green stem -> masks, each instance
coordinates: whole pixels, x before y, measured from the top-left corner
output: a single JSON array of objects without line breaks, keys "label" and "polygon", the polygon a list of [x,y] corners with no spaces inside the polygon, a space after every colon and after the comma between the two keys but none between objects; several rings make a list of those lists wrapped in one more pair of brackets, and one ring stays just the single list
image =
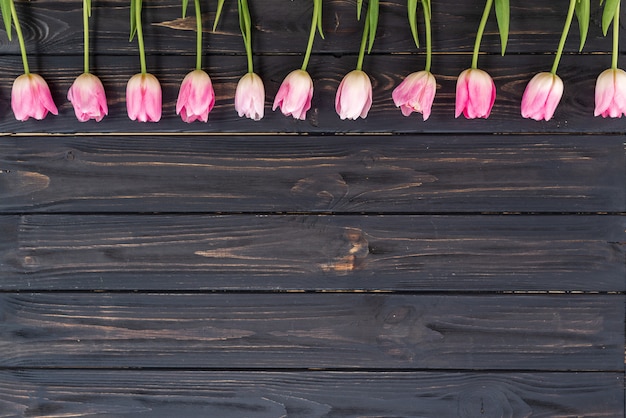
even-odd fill
[{"label": "green stem", "polygon": [[571,24],[573,17],[577,0],[570,0],[570,4],[566,20],[561,37],[557,51],[555,57],[551,71],[552,75],[556,75],[557,70],[559,63]]},{"label": "green stem", "polygon": [[136,33],[137,37],[140,56],[141,73],[146,75],[147,71],[145,53],[145,49],[142,30],[141,12],[142,8],[142,0],[136,0],[135,5]]},{"label": "green stem", "polygon": [[612,62],[612,69],[618,69],[618,57],[619,51],[618,47],[619,43],[619,23],[620,5],[620,1],[618,1],[614,18],[613,25],[613,39]]},{"label": "green stem", "polygon": [[25,75],[30,73],[29,68],[26,52],[25,44],[23,36],[19,22],[16,9],[13,0],[11,0],[10,3],[11,13],[18,39],[22,58],[24,71]]},{"label": "green stem", "polygon": [[487,0],[485,6],[481,20],[478,29],[473,52],[471,68],[476,70],[478,62],[478,56],[481,42],[484,32],[485,27],[492,7],[493,0]]},{"label": "green stem", "polygon": [[240,14],[245,13],[244,25],[245,37],[244,41],[246,52],[247,57],[248,73],[253,73],[253,60],[251,38],[251,30],[250,23],[249,10],[247,0],[239,0]]},{"label": "green stem", "polygon": [[194,5],[196,17],[196,25],[197,35],[196,40],[197,46],[196,44],[197,49],[196,54],[196,69],[199,70],[202,68],[202,30],[203,32],[202,23],[201,8],[200,4],[200,0],[194,0]]},{"label": "green stem", "polygon": [[431,23],[430,21],[431,13],[428,0],[422,0],[422,3],[424,10],[425,31],[426,37],[426,48],[427,52],[426,56],[425,71],[430,72],[432,59],[431,29]]},{"label": "green stem", "polygon": [[89,73],[89,17],[87,0],[83,0],[83,15],[84,37],[84,73]]},{"label": "green stem", "polygon": [[317,30],[318,15],[320,12],[320,5],[321,1],[314,0],[314,5],[310,31],[309,36],[307,47],[301,70],[306,71],[312,50],[313,42],[314,42],[315,34]]},{"label": "green stem", "polygon": [[366,15],[361,43],[356,68],[359,72],[362,68],[367,40],[369,32],[369,28],[370,10],[368,4],[368,9]]}]

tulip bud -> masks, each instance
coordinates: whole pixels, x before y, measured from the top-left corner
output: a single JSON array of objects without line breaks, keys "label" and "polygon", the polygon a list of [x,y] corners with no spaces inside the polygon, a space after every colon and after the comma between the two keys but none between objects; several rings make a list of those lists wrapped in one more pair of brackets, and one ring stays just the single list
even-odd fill
[{"label": "tulip bud", "polygon": [[208,74],[204,70],[197,69],[188,73],[181,84],[176,106],[176,113],[181,115],[182,121],[190,123],[196,120],[200,120],[204,122],[208,122],[208,116],[214,105],[215,101],[215,96],[211,80]]},{"label": "tulip bud", "polygon": [[547,72],[542,72],[537,74],[531,79],[526,88],[523,95],[521,105],[521,113],[524,118],[530,118],[538,121],[543,119],[547,121],[552,118],[563,94],[563,82],[557,75]]},{"label": "tulip bud", "polygon": [[482,118],[488,118],[495,101],[496,93],[496,89],[495,84],[489,74],[482,70],[474,68],[470,68],[463,71],[459,76],[457,81],[456,92],[455,117],[459,117],[462,113],[467,119]]},{"label": "tulip bud", "polygon": [[614,69],[608,69],[602,72],[597,79],[595,91],[595,106],[594,115],[597,116],[616,118],[626,114],[626,71],[616,68]]},{"label": "tulip bud", "polygon": [[11,105],[16,119],[20,121],[25,121],[31,117],[41,121],[50,112],[57,116],[58,111],[51,96],[50,90],[46,82],[40,75],[29,73],[23,74],[16,78],[13,84],[11,95]]},{"label": "tulip bud", "polygon": [[310,76],[306,71],[300,69],[293,71],[287,75],[281,85],[275,98],[272,110],[280,106],[282,113],[286,116],[292,116],[297,119],[304,120],[306,117],[306,112],[310,109],[313,92],[313,83]]},{"label": "tulip bud", "polygon": [[128,80],[126,92],[127,112],[130,120],[137,120],[140,122],[157,122],[161,119],[162,105],[162,93],[160,84],[158,80],[154,75],[147,73],[138,73]]},{"label": "tulip bud", "polygon": [[256,73],[247,73],[242,77],[238,83],[235,94],[235,109],[240,117],[245,116],[256,121],[262,119],[264,115],[265,89],[261,79]]},{"label": "tulip bud", "polygon": [[72,103],[77,119],[82,122],[94,119],[98,122],[102,120],[104,116],[108,114],[108,109],[106,97],[103,85],[98,77],[89,73],[84,73],[77,77],[67,93],[68,100]]},{"label": "tulip bud", "polygon": [[344,77],[339,86],[336,94],[335,105],[336,111],[342,120],[347,119],[355,120],[360,117],[366,118],[372,103],[372,87],[371,82],[366,73],[360,70],[353,70]]},{"label": "tulip bud", "polygon": [[392,97],[396,106],[400,107],[403,115],[408,116],[413,112],[422,113],[424,122],[429,118],[433,101],[435,96],[436,88],[436,81],[433,75],[427,71],[418,71],[407,76],[402,83],[395,88],[392,93]]}]

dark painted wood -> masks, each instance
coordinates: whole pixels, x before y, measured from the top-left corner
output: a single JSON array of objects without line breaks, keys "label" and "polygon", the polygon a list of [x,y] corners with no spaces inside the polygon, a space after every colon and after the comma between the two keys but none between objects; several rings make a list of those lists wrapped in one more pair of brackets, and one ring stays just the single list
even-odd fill
[{"label": "dark painted wood", "polygon": [[623,218],[603,216],[259,216],[249,215],[215,216],[56,216],[1,217],[8,226],[18,224],[19,238],[4,246],[0,258],[1,290],[30,291],[35,289],[62,290],[252,290],[465,291],[624,291],[624,249],[618,244],[626,241]]},{"label": "dark painted wood", "polygon": [[16,416],[56,415],[61,416],[100,416],[133,417],[147,415],[154,417],[169,417],[184,414],[188,416],[213,416],[238,418],[248,416],[273,418],[282,416],[355,418],[366,416],[389,416],[488,417],[621,416],[623,412],[623,377],[616,373],[462,373],[332,372],[266,372],[87,370],[81,372],[61,370],[18,370],[0,372],[0,407],[5,414]]},{"label": "dark painted wood", "polygon": [[618,136],[339,136],[135,136],[131,138],[120,136],[5,137],[0,142],[0,209],[5,212],[262,212],[374,212],[397,213],[484,212],[621,212],[626,209],[624,184],[625,172],[623,139]]},{"label": "dark painted wood", "polygon": [[92,121],[83,124],[77,121],[70,103],[66,99],[67,90],[82,70],[82,57],[39,56],[31,69],[43,75],[49,83],[60,112],[59,116],[50,115],[43,121],[16,122],[10,107],[11,86],[14,80],[22,71],[20,58],[12,56],[0,61],[0,132],[74,133],[87,132],[155,133],[161,132],[238,133],[320,133],[324,134],[373,132],[382,134],[411,133],[465,134],[470,133],[614,133],[623,131],[623,120],[594,117],[594,88],[597,76],[610,65],[610,59],[601,56],[563,57],[559,72],[565,84],[565,93],[553,119],[548,122],[523,119],[520,114],[520,103],[526,84],[536,73],[550,70],[552,58],[546,55],[510,56],[484,56],[479,64],[493,76],[498,90],[496,101],[489,119],[468,120],[454,117],[455,92],[457,76],[471,64],[471,55],[452,54],[438,56],[432,65],[439,86],[430,119],[424,122],[419,114],[404,118],[391,99],[392,90],[411,72],[421,69],[421,60],[409,55],[378,55],[367,57],[363,66],[373,82],[373,105],[366,120],[341,121],[333,108],[338,85],[345,74],[354,69],[356,58],[327,56],[322,59],[313,58],[309,67],[315,88],[311,109],[305,121],[298,121],[271,110],[275,95],[284,77],[292,70],[300,67],[300,58],[295,56],[261,56],[256,58],[257,68],[265,83],[266,95],[265,117],[259,122],[239,118],[234,108],[234,93],[238,81],[246,72],[246,58],[229,56],[210,61],[207,70],[212,76],[216,95],[216,105],[209,117],[209,123],[184,124],[175,113],[175,105],[181,81],[194,65],[193,57],[153,56],[148,58],[148,70],[158,76],[163,88],[163,117],[160,123],[141,123],[128,120],[124,92],[128,79],[140,70],[137,56],[97,57],[94,61],[93,72],[102,77],[109,99],[109,116],[99,123]]},{"label": "dark painted wood", "polygon": [[108,293],[75,294],[58,292],[37,294],[0,294],[0,313],[2,317],[0,367],[30,367],[116,368],[139,367],[268,369],[273,368],[407,369],[485,370],[624,371],[624,301],[622,295],[489,295],[485,296],[421,295],[272,293],[262,294],[154,294]]}]

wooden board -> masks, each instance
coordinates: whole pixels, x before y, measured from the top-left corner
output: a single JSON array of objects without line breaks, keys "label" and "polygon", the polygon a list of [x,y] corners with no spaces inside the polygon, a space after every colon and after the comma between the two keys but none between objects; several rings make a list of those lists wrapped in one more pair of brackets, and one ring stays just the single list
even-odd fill
[{"label": "wooden board", "polygon": [[434,416],[482,417],[523,416],[543,417],[566,416],[620,416],[623,408],[623,377],[616,373],[475,373],[415,372],[269,372],[121,370],[13,370],[0,372],[0,407],[4,416],[33,416],[38,415],[135,417],[145,415],[153,417],[171,417],[183,411],[186,415],[201,416],[274,418],[279,416],[356,418],[366,416]]},{"label": "wooden board", "polygon": [[623,371],[624,327],[623,295],[484,295],[424,295],[267,293],[263,294],[181,293],[154,294],[108,293],[77,294],[56,292],[35,294],[0,294],[0,305],[3,327],[0,343],[0,367],[126,368],[131,367],[270,369],[283,368],[372,369],[519,370],[582,371]]}]

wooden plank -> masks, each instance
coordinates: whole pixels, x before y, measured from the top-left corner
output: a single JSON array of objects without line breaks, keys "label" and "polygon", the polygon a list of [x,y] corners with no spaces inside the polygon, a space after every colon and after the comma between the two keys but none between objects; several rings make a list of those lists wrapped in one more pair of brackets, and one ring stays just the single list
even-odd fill
[{"label": "wooden plank", "polygon": [[189,290],[285,290],[472,291],[624,291],[624,249],[618,242],[625,242],[623,218],[603,216],[260,216],[250,215],[220,216],[71,216],[22,216],[19,220],[19,238],[5,245],[0,258],[1,290]]},{"label": "wooden plank", "polygon": [[5,212],[255,212],[391,213],[528,212],[622,212],[626,209],[623,139],[619,136],[399,136],[161,136],[61,136],[5,137],[0,142],[0,211]]},{"label": "wooden plank", "polygon": [[483,296],[425,295],[268,293],[264,294],[225,294],[61,293],[35,294],[7,293],[0,295],[0,306],[3,323],[0,345],[0,367],[124,368],[133,367],[264,369],[270,368],[393,369],[604,371],[624,371],[624,295],[487,295]]},{"label": "wooden plank", "polygon": [[190,416],[240,417],[245,416],[263,417],[296,416],[306,418],[328,416],[346,418],[369,416],[431,416],[486,417],[623,416],[623,378],[615,373],[418,373],[308,372],[243,372],[195,371],[19,370],[0,372],[0,416],[29,416],[49,414],[60,416],[93,416],[135,417],[145,413],[153,417]]},{"label": "wooden plank", "polygon": [[[82,12],[79,3],[68,1],[42,0],[36,3],[16,2],[23,25],[28,49],[33,54],[82,55]],[[253,50],[260,54],[303,54],[306,47],[313,3],[307,0],[284,1],[278,0],[264,0],[250,5],[254,25]],[[512,54],[555,53],[568,9],[560,3],[529,0],[519,4],[512,4],[509,42],[507,51]],[[144,1],[143,24],[147,54],[178,54],[194,55],[195,15],[191,5],[186,19],[181,19],[180,3],[164,0]],[[485,3],[472,1],[441,0],[433,4],[433,46],[435,53],[458,52],[471,52],[482,12]],[[129,2],[120,0],[94,1],[92,22],[92,52],[105,55],[118,54],[137,55],[136,41],[128,42]],[[324,40],[316,39],[314,53],[340,53],[357,54],[364,22],[356,20],[356,8],[353,0],[324,1],[323,14]],[[381,2],[379,24],[373,53],[416,52],[409,28],[405,0],[389,0]],[[201,5],[204,13],[205,47],[207,55],[245,54],[237,17],[236,2],[226,2],[221,21],[216,32],[211,32],[216,8],[215,2],[206,2]],[[592,6],[592,21],[584,53],[611,51],[611,39],[601,36],[601,9],[596,2]],[[496,54],[500,54],[500,40],[497,30],[495,14],[491,14],[480,51]],[[575,22],[565,48],[565,53],[577,53],[580,44]],[[9,42],[5,35],[0,38],[0,51],[4,54],[20,54],[17,41]],[[420,52],[424,52],[424,26],[420,11],[419,28],[422,45]],[[626,34],[622,33],[620,46],[625,49]]]},{"label": "wooden plank", "polygon": [[333,56],[313,57],[309,69],[316,85],[311,108],[305,121],[298,121],[270,109],[280,84],[290,70],[301,67],[300,56],[262,56],[256,58],[256,67],[263,78],[266,90],[265,118],[257,122],[239,117],[234,109],[234,94],[238,80],[247,71],[245,57],[225,56],[210,62],[207,70],[212,77],[216,95],[216,105],[209,117],[209,123],[184,124],[175,113],[175,105],[181,80],[193,67],[193,57],[185,60],[177,56],[148,56],[148,70],[158,76],[163,88],[163,117],[159,123],[141,123],[128,120],[125,101],[125,90],[128,79],[139,70],[139,60],[133,56],[101,56],[93,58],[93,72],[102,77],[109,99],[109,115],[101,122],[78,123],[66,96],[67,90],[83,67],[81,56],[41,56],[31,70],[42,74],[50,85],[61,115],[48,117],[43,121],[16,122],[10,108],[11,85],[21,71],[21,60],[15,56],[6,57],[0,64],[0,132],[40,132],[47,133],[103,132],[142,133],[160,132],[233,133],[247,132],[264,133],[317,133],[326,134],[376,132],[381,133],[525,133],[614,133],[623,131],[623,120],[593,117],[595,80],[609,64],[595,56],[564,56],[558,72],[565,84],[565,93],[553,119],[547,123],[521,118],[520,103],[527,82],[538,72],[549,70],[552,60],[548,55],[508,56],[484,56],[480,65],[493,76],[498,90],[496,101],[489,119],[469,120],[454,117],[456,79],[470,65],[471,57],[466,54],[440,55],[432,65],[439,87],[430,119],[424,122],[419,114],[404,117],[394,104],[391,95],[394,88],[411,72],[420,68],[421,60],[405,55],[375,55],[367,57],[363,65],[373,82],[373,106],[366,120],[341,121],[333,106],[338,85],[345,74],[354,68],[356,59],[352,56]]}]

